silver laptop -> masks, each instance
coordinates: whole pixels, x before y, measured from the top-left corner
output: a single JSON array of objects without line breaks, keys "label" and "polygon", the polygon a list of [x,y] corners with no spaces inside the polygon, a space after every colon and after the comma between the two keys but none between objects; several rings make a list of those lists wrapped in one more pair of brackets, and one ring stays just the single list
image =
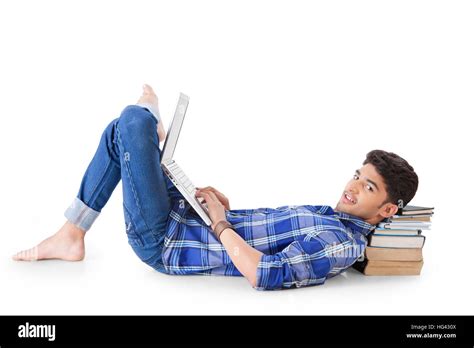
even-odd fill
[{"label": "silver laptop", "polygon": [[181,93],[179,99],[172,122],[170,125],[166,138],[162,153],[161,165],[165,173],[187,201],[208,226],[210,226],[212,222],[209,216],[208,210],[206,205],[202,203],[203,199],[195,196],[196,188],[175,161],[173,157],[179,135],[184,119],[189,102],[189,97]]}]

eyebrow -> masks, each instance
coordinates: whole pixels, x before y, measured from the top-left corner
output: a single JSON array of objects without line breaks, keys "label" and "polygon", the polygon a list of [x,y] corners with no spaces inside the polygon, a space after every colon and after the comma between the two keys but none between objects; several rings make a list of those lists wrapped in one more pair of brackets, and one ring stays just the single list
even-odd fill
[{"label": "eyebrow", "polygon": [[[377,184],[373,181],[367,178],[366,177],[367,182],[368,182],[374,186],[378,191],[379,189],[379,188]],[[356,170],[355,172],[359,177],[361,173],[360,174],[360,170]]]}]

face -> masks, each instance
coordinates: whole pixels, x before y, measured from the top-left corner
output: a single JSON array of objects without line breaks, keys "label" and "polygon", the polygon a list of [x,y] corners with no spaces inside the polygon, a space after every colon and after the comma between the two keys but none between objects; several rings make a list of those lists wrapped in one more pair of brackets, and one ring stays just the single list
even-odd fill
[{"label": "face", "polygon": [[398,206],[392,203],[384,203],[388,196],[383,179],[378,173],[372,164],[367,164],[355,171],[352,179],[348,182],[336,207],[336,211],[347,213],[361,218],[371,224],[376,224],[382,220],[395,214],[398,210]]}]

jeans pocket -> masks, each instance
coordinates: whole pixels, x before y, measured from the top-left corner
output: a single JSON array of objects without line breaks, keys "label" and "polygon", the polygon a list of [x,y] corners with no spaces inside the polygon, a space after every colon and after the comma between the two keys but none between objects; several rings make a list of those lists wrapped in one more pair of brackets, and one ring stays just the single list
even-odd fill
[{"label": "jeans pocket", "polygon": [[128,240],[128,243],[133,247],[143,247],[144,243],[136,232],[133,222],[127,209],[125,205],[123,204],[124,217],[125,223],[125,227]]}]

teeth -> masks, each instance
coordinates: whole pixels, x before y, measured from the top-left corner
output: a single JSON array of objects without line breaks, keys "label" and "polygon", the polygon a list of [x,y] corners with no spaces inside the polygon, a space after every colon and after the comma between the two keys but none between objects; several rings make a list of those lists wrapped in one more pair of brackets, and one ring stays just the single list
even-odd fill
[{"label": "teeth", "polygon": [[345,196],[350,202],[355,203],[355,201],[347,194],[345,194]]}]

